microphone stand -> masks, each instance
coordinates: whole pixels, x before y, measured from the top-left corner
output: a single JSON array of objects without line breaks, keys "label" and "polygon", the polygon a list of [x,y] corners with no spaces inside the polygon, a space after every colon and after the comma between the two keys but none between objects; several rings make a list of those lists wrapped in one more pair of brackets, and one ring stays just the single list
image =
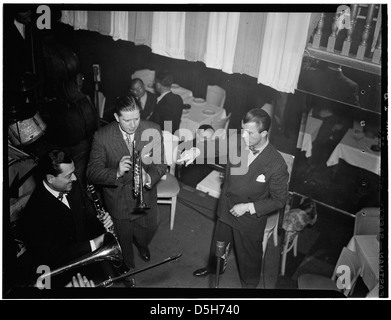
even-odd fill
[{"label": "microphone stand", "polygon": [[219,286],[219,282],[220,266],[221,260],[224,254],[225,246],[225,242],[223,241],[217,241],[216,244],[216,254],[217,260],[216,269],[215,288],[218,288]]}]

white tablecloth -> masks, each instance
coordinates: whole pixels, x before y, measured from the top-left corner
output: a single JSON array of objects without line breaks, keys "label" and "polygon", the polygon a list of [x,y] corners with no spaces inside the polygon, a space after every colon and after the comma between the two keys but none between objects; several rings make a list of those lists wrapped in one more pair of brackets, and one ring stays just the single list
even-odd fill
[{"label": "white tablecloth", "polygon": [[357,253],[362,267],[362,271],[361,275],[364,282],[370,291],[379,283],[379,242],[377,239],[377,235],[357,235],[352,238],[347,246],[348,249]]},{"label": "white tablecloth", "polygon": [[301,149],[301,151],[305,151],[305,156],[308,158],[312,156],[312,143],[316,138],[320,128],[323,122],[322,120],[309,116],[308,117],[306,123],[304,118],[301,124],[300,130],[298,138],[297,147]]},{"label": "white tablecloth", "polygon": [[187,102],[191,105],[191,109],[184,109],[182,115],[180,126],[180,134],[188,130],[191,136],[186,135],[185,140],[191,140],[195,133],[197,128],[203,124],[211,124],[215,121],[226,117],[226,109],[212,105],[206,102],[198,103],[192,99]]},{"label": "white tablecloth", "polygon": [[215,198],[220,198],[222,180],[218,171],[214,170],[208,175],[202,181],[197,184],[196,189],[206,193]]},{"label": "white tablecloth", "polygon": [[332,166],[338,164],[340,158],[344,160],[351,165],[365,169],[374,173],[380,176],[380,152],[375,152],[370,149],[371,145],[376,144],[376,140],[368,137],[364,137],[360,139],[355,139],[353,133],[354,133],[353,129],[349,129],[341,141],[334,150],[331,155],[327,162],[327,166]]}]

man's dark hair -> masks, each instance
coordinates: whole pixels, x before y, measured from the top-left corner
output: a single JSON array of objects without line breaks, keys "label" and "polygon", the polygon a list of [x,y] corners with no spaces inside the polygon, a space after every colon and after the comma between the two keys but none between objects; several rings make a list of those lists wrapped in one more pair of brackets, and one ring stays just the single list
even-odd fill
[{"label": "man's dark hair", "polygon": [[136,79],[132,79],[130,83],[130,87],[128,88],[130,88],[135,84],[139,82],[143,85],[144,85],[144,82],[139,78],[134,78]]},{"label": "man's dark hair", "polygon": [[136,100],[133,96],[127,95],[125,96],[117,97],[117,99],[115,105],[115,113],[119,116],[120,116],[122,111],[131,111],[140,110],[140,106],[136,101]]},{"label": "man's dark hair", "polygon": [[257,124],[258,130],[260,132],[265,131],[263,130],[269,131],[271,124],[271,119],[267,112],[264,110],[260,108],[254,108],[247,112],[245,116],[243,117],[242,122],[245,124],[251,122],[253,122]]},{"label": "man's dark hair", "polygon": [[173,75],[171,72],[167,71],[160,71],[156,73],[155,81],[160,83],[162,86],[167,87],[171,87],[172,83],[173,85],[174,78],[173,80]]},{"label": "man's dark hair", "polygon": [[45,179],[46,175],[51,174],[49,175],[57,176],[62,173],[60,166],[61,163],[71,164],[73,161],[71,156],[62,150],[58,149],[52,149],[52,150],[43,155],[40,159],[37,167],[39,176],[41,179]]}]

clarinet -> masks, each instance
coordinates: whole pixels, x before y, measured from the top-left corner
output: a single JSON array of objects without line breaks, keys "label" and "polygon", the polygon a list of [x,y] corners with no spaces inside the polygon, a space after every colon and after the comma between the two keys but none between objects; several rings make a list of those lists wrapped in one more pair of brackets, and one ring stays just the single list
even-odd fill
[{"label": "clarinet", "polygon": [[[102,223],[103,225],[103,219],[106,212],[98,195],[93,185],[91,184],[87,184],[87,190],[90,194],[92,198],[94,206],[97,212],[97,216],[98,218]],[[105,228],[107,232],[108,232],[112,233],[117,239],[117,237],[114,230],[114,225],[110,226],[112,227]]]}]

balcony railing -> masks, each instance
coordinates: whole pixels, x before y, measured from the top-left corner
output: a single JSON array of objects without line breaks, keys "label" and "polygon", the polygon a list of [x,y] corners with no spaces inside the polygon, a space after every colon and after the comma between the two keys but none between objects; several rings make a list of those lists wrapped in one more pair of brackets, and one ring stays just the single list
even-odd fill
[{"label": "balcony railing", "polygon": [[309,54],[315,58],[371,73],[381,75],[382,34],[382,4],[352,4],[350,7],[350,27],[341,31],[338,27],[340,13],[321,13],[319,21],[307,47]]}]

